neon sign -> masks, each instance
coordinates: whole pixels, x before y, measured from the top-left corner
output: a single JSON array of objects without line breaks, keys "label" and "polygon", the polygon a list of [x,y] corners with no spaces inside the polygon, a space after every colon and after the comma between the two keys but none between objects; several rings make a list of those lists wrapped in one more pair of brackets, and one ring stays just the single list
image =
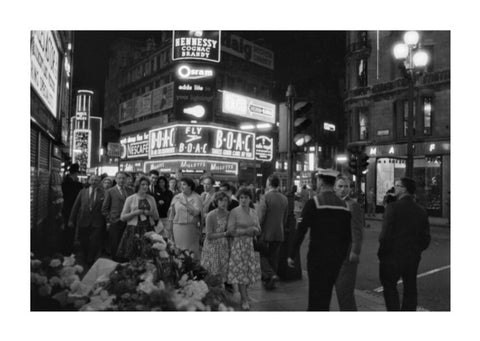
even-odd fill
[{"label": "neon sign", "polygon": [[254,160],[255,156],[255,133],[231,129],[209,125],[199,125],[177,124],[170,126],[154,129],[149,132],[149,158],[153,158],[174,155],[203,155],[216,156],[228,158]]}]

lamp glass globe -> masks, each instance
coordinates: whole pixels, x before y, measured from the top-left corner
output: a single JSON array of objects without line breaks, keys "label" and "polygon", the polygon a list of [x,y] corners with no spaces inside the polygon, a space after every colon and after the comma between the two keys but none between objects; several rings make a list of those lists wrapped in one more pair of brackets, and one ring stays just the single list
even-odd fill
[{"label": "lamp glass globe", "polygon": [[404,36],[404,40],[407,45],[415,45],[418,43],[419,39],[419,33],[416,31],[407,31]]},{"label": "lamp glass globe", "polygon": [[397,59],[406,59],[406,58],[408,54],[408,47],[407,45],[402,43],[399,43],[394,46],[393,54],[394,52],[394,57]]},{"label": "lamp glass globe", "polygon": [[424,51],[417,51],[413,56],[413,62],[415,67],[424,67],[427,65],[429,58],[428,54]]}]

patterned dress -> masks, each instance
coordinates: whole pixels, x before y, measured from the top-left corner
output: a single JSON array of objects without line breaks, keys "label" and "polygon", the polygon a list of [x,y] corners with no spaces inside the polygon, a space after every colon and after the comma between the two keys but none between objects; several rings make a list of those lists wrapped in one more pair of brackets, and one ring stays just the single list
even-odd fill
[{"label": "patterned dress", "polygon": [[[253,244],[253,237],[249,236],[242,236],[233,238],[230,252],[230,256],[228,269],[227,282],[233,284],[244,284],[246,285],[253,284],[261,279],[260,258],[259,253],[254,251]],[[228,228],[233,228],[237,231],[243,229],[253,226],[259,227],[259,222],[255,209],[249,209],[249,214],[245,213],[244,209],[239,206],[231,211],[228,222]]]},{"label": "patterned dress", "polygon": [[[137,225],[127,225],[124,232],[117,251],[117,257],[121,259],[132,260],[141,255],[143,251],[142,247],[143,245],[142,240],[143,236],[146,232],[153,231],[153,226],[151,226],[148,217],[143,221],[139,215]],[[138,208],[141,210],[150,210],[150,205],[146,199],[140,199],[139,201]]]},{"label": "patterned dress", "polygon": [[[207,238],[204,243],[201,258],[201,265],[211,273],[214,275],[218,274],[222,276],[222,281],[225,281],[227,277],[229,254],[229,246],[226,238],[221,238],[210,240]],[[221,218],[218,213],[218,209],[216,209],[208,214],[211,217],[207,217],[207,222],[210,218],[214,218],[215,224],[212,232],[217,233],[221,233],[227,231],[227,224],[228,214]]]}]

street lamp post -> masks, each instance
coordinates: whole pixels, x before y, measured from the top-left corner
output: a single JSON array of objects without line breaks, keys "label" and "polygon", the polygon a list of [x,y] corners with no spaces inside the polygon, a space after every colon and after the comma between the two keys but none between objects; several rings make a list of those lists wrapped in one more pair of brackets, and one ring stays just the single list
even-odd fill
[{"label": "street lamp post", "polygon": [[414,152],[413,139],[414,113],[414,88],[417,74],[421,73],[427,64],[428,62],[428,54],[418,48],[419,36],[418,32],[414,31],[407,31],[404,36],[404,42],[395,44],[393,52],[396,59],[403,62],[401,65],[405,77],[408,81],[408,115],[407,124],[408,128],[407,133],[407,149],[406,172],[406,176],[412,178],[413,176],[413,156]]},{"label": "street lamp post", "polygon": [[288,115],[288,127],[287,131],[288,133],[287,144],[288,148],[287,153],[287,193],[292,190],[293,182],[294,155],[293,152],[294,127],[294,121],[295,91],[294,87],[291,83],[287,88],[286,97],[287,101],[289,110]]}]

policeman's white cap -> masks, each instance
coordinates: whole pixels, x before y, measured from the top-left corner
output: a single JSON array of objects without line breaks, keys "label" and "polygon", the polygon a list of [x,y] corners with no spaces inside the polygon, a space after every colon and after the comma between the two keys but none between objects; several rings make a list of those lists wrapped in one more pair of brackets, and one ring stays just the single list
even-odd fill
[{"label": "policeman's white cap", "polygon": [[333,169],[328,169],[318,168],[317,171],[317,175],[322,176],[329,176],[334,177],[336,178],[340,173],[337,171]]}]

